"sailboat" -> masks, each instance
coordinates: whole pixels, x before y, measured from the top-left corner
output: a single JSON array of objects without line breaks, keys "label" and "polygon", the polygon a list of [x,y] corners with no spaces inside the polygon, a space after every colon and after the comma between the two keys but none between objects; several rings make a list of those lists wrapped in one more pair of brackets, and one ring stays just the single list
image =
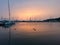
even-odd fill
[{"label": "sailboat", "polygon": [[13,21],[11,21],[10,15],[11,17],[10,9],[10,5],[9,0],[8,1],[8,10],[9,20],[4,20],[0,22],[0,26],[10,26],[14,24],[16,23]]},{"label": "sailboat", "polygon": [[10,20],[11,13],[10,10],[10,5],[9,0],[8,1],[8,11],[9,17],[9,21],[5,22],[5,25],[11,25],[15,24],[15,22]]}]

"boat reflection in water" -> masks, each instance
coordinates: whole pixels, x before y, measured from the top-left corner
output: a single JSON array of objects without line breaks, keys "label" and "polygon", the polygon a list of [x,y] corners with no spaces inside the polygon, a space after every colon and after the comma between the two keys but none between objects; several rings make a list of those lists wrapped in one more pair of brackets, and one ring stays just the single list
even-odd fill
[{"label": "boat reflection in water", "polygon": [[[11,28],[13,25],[15,25],[15,22],[14,21],[8,21],[8,20],[5,20],[0,22],[0,29],[2,27],[2,29],[0,31],[2,31],[3,32],[0,37],[2,37],[2,38],[0,38],[1,41],[0,41],[0,45],[11,45]],[[5,31],[2,31],[2,30],[5,30]],[[6,30],[6,29],[8,29]],[[6,32],[5,32],[6,31]]]}]

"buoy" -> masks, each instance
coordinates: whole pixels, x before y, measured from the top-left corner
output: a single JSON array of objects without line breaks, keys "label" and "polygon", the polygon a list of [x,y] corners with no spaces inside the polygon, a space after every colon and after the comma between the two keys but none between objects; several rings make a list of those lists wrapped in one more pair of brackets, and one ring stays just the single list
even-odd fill
[{"label": "buoy", "polygon": [[13,29],[16,30],[16,29],[17,28]]},{"label": "buoy", "polygon": [[34,31],[37,31],[35,30],[37,29],[33,28]]}]

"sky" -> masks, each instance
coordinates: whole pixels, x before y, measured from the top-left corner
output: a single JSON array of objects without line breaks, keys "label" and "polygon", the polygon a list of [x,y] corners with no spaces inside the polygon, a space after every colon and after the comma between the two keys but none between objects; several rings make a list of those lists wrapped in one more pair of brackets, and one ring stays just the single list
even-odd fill
[{"label": "sky", "polygon": [[[10,0],[10,8],[11,12],[10,10],[11,15],[11,19],[25,20],[30,20],[30,18],[33,20],[45,20],[43,19],[53,18],[60,17],[60,0]],[[9,17],[8,12],[8,0],[0,0],[0,18],[3,17],[4,18],[8,18]]]}]

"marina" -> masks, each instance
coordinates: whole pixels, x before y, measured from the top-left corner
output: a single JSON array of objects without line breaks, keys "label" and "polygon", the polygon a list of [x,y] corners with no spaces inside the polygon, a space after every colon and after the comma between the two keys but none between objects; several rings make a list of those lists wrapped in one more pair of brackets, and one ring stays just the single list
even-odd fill
[{"label": "marina", "polygon": [[59,11],[60,7],[60,0],[0,0],[0,45],[60,45],[60,9]]}]

